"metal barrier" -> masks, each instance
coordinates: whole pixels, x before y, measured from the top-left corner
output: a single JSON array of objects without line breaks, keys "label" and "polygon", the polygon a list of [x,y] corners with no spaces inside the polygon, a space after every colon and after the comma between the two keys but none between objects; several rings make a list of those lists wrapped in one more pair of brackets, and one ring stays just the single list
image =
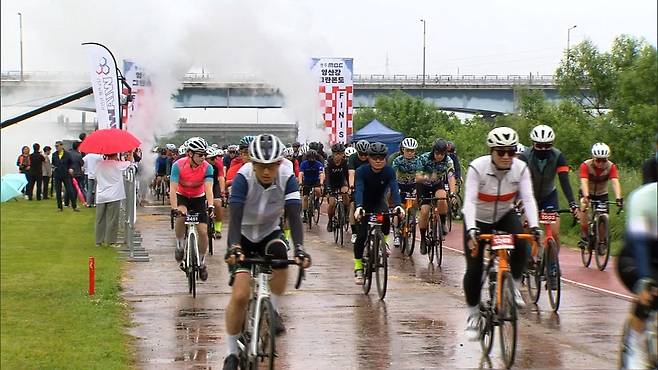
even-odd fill
[{"label": "metal barrier", "polygon": [[119,251],[124,253],[124,258],[129,261],[138,262],[148,262],[150,259],[146,251],[141,244],[141,234],[135,229],[135,225],[137,216],[137,204],[138,198],[137,194],[139,178],[136,172],[136,167],[131,165],[124,173],[124,185],[126,194],[126,198],[121,201],[121,205],[119,218],[120,226],[120,235],[122,235],[124,247]]}]

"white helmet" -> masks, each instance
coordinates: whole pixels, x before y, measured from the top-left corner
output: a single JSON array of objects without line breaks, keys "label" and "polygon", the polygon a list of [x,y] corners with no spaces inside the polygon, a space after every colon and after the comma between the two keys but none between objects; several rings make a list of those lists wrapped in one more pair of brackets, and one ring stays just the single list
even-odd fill
[{"label": "white helmet", "polygon": [[602,142],[599,142],[594,144],[591,149],[592,156],[595,158],[608,158],[610,154],[610,150],[609,146]]},{"label": "white helmet", "polygon": [[401,143],[401,147],[405,149],[410,149],[414,150],[417,149],[418,145],[418,141],[413,138],[405,138]]},{"label": "white helmet", "polygon": [[497,127],[490,131],[487,136],[487,144],[489,148],[496,147],[515,147],[518,143],[518,136],[515,130],[511,128],[507,127]]},{"label": "white helmet", "polygon": [[289,158],[294,156],[294,148],[290,147],[288,147],[284,149],[283,154],[284,157]]},{"label": "white helmet", "polygon": [[195,152],[206,152],[208,145],[205,139],[204,139],[200,137],[191,137],[193,138],[189,138],[185,143],[185,147],[186,146],[188,150]]},{"label": "white helmet", "polygon": [[218,154],[218,149],[215,148],[211,146],[212,147],[208,147],[206,151],[206,157],[208,158],[212,158],[217,156]]},{"label": "white helmet", "polygon": [[308,144],[303,144],[299,149],[299,154],[302,155],[306,154],[306,152],[310,149]]},{"label": "white helmet", "polygon": [[346,157],[350,157],[352,155],[357,153],[357,150],[353,147],[348,147],[345,149],[345,153]]},{"label": "white helmet", "polygon": [[219,145],[215,143],[210,146],[214,148],[219,148]]},{"label": "white helmet", "polygon": [[523,144],[519,143],[517,143],[516,152],[516,154],[520,154],[524,152],[526,148]]},{"label": "white helmet", "polygon": [[279,162],[283,157],[283,151],[285,146],[278,137],[270,134],[262,134],[255,137],[253,141],[249,144],[249,153],[251,161],[258,163],[262,163],[267,164]]},{"label": "white helmet", "polygon": [[235,152],[239,151],[239,146],[234,144],[233,145],[229,145],[227,149],[229,151],[237,151]]},{"label": "white helmet", "polygon": [[172,144],[170,143],[165,145],[166,149],[173,151],[175,151],[177,148],[175,144]]},{"label": "white helmet", "polygon": [[220,148],[215,149],[217,150],[217,154],[218,156],[222,156],[223,157],[225,153],[224,150],[223,150]]},{"label": "white helmet", "polygon": [[552,128],[546,125],[537,125],[532,131],[530,135],[531,140],[536,143],[551,143],[555,140],[555,136],[554,132]]},{"label": "white helmet", "polygon": [[181,155],[185,155],[187,151],[187,148],[185,144],[182,144],[178,149],[178,154]]}]

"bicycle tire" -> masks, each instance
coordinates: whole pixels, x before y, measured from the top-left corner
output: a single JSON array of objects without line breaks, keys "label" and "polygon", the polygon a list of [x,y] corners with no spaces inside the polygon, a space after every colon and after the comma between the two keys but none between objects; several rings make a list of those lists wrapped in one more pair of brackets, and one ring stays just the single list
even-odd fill
[{"label": "bicycle tire", "polygon": [[480,341],[481,347],[484,353],[488,356],[491,352],[493,347],[494,337],[494,328],[492,311],[489,304],[480,303],[481,320],[483,320],[483,325],[482,330],[480,334]]},{"label": "bicycle tire", "polygon": [[[262,298],[260,308],[260,319],[257,327],[254,327],[254,331],[253,335],[257,338],[257,356],[250,361],[251,369],[274,369],[276,354],[276,350],[275,315],[274,309],[269,298]],[[265,367],[259,366],[264,365]]]},{"label": "bicycle tire", "polygon": [[379,235],[375,237],[375,245],[377,246],[375,254],[375,265],[376,269],[375,271],[376,275],[378,295],[380,300],[384,300],[387,290],[388,265],[387,260],[386,246],[386,242]]},{"label": "bicycle tire", "polygon": [[335,244],[338,244],[338,239],[339,237],[338,232],[337,221],[337,217],[335,214],[329,221],[332,225],[332,230]]},{"label": "bicycle tire", "polygon": [[443,253],[443,227],[440,221],[438,222],[437,223],[437,227],[438,231],[437,232],[437,238],[435,244],[437,249],[436,252],[437,267],[440,267],[442,263]]},{"label": "bicycle tire", "polygon": [[318,225],[320,217],[320,213],[321,199],[316,197],[315,199],[314,206],[315,204],[314,215],[314,220],[316,225]]},{"label": "bicycle tire", "polygon": [[365,247],[363,256],[362,261],[364,278],[363,291],[365,295],[368,295],[372,285],[372,262],[373,254],[372,256],[371,236],[369,236],[365,242]]},{"label": "bicycle tire", "polygon": [[528,269],[524,275],[526,282],[528,293],[530,300],[533,304],[537,303],[540,297],[541,289],[541,275],[542,271],[541,266],[541,261],[534,262],[534,269]]},{"label": "bicycle tire", "polygon": [[[340,247],[344,246],[344,229],[341,223],[339,227],[338,226],[339,233]],[[339,218],[340,220],[340,217]]]},{"label": "bicycle tire", "polygon": [[194,247],[196,243],[196,235],[190,233],[187,246],[188,250],[188,261],[187,272],[189,291],[195,299],[196,295],[196,285],[197,259],[195,254],[196,248]]},{"label": "bicycle tire", "polygon": [[172,215],[170,215],[170,222],[171,230],[175,229],[174,228],[174,216]]},{"label": "bicycle tire", "polygon": [[307,221],[309,229],[309,231],[312,230],[312,226],[313,222],[312,221],[313,217],[314,205],[314,196],[309,194],[309,198],[307,206]]},{"label": "bicycle tire", "polygon": [[[596,239],[595,254],[596,254],[595,258],[597,266],[600,271],[604,271],[607,265],[609,258],[610,254],[609,231],[609,223],[608,216],[604,214],[599,216],[595,225]],[[603,237],[603,239],[599,231],[602,226],[605,231]]]},{"label": "bicycle tire", "polygon": [[413,255],[415,245],[416,241],[416,223],[415,212],[412,208],[407,216],[407,228],[408,232],[407,239],[406,255],[410,257]]},{"label": "bicycle tire", "polygon": [[340,245],[344,247],[344,229],[345,211],[343,202],[337,201],[336,210],[338,216],[337,219],[337,225],[334,225],[335,229],[339,229],[339,235]]},{"label": "bicycle tire", "polygon": [[[208,232],[207,230],[208,236],[208,254],[212,256],[214,252],[213,244],[214,236],[214,222],[211,226],[210,222],[208,225]],[[212,230],[211,228],[212,226]]]},{"label": "bicycle tire", "polygon": [[[581,258],[581,263],[582,261],[584,267],[588,268],[590,266],[592,258],[593,251],[591,247],[591,242],[588,235],[588,242],[586,246],[580,250]],[[589,228],[591,228],[595,226],[593,224],[589,224]]]},{"label": "bicycle tire", "polygon": [[[559,308],[561,295],[561,273],[560,269],[557,244],[554,239],[550,238],[547,243],[545,263],[546,289],[549,297],[549,301],[554,312],[557,312]],[[555,287],[553,287],[551,268],[554,263],[555,269]]]},{"label": "bicycle tire", "polygon": [[517,341],[517,308],[514,299],[514,287],[511,272],[505,271],[502,278],[501,295],[501,308],[498,313],[499,328],[501,352],[506,368],[510,368],[514,364]]}]

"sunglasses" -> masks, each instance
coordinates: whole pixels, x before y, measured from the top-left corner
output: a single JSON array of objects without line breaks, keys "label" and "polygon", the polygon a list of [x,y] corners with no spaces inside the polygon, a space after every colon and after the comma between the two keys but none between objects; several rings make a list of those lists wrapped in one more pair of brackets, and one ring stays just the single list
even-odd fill
[{"label": "sunglasses", "polygon": [[370,156],[371,159],[375,161],[383,161],[385,160],[385,156],[377,155],[374,155]]},{"label": "sunglasses", "polygon": [[549,149],[554,145],[551,143],[536,143],[534,144],[535,148],[540,149]]},{"label": "sunglasses", "polygon": [[609,160],[606,158],[597,158],[596,157],[595,162],[600,163],[605,163]]},{"label": "sunglasses", "polygon": [[362,156],[363,157],[368,155],[367,153],[363,152],[358,152],[358,156]]},{"label": "sunglasses", "polygon": [[207,153],[203,153],[195,152],[192,154],[195,156],[202,157],[206,157],[207,155]]},{"label": "sunglasses", "polygon": [[506,155],[510,157],[514,157],[516,154],[516,150],[514,149],[494,149],[498,156],[503,157]]},{"label": "sunglasses", "polygon": [[446,154],[446,152],[440,152],[436,151],[435,150],[434,155],[441,155],[445,156]]}]

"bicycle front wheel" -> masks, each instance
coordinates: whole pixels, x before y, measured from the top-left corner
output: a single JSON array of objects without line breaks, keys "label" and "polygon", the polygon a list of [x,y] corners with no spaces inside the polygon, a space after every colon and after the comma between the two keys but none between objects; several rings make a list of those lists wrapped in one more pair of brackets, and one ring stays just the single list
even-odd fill
[{"label": "bicycle front wheel", "polygon": [[527,288],[529,297],[532,303],[536,304],[539,300],[541,289],[541,267],[539,262],[534,262],[531,257],[529,257],[531,266],[524,275],[525,275],[526,283]]},{"label": "bicycle front wheel", "polygon": [[191,293],[195,299],[196,295],[196,283],[197,263],[196,248],[197,244],[196,235],[192,233],[189,236],[187,247],[188,252],[187,267],[187,272],[189,293]]},{"label": "bicycle front wheel", "polygon": [[[580,250],[581,256],[581,260],[583,264],[584,267],[589,267],[592,257],[593,250],[592,252],[591,244],[588,239],[588,242],[586,246]],[[591,223],[589,227],[594,227]]]},{"label": "bicycle front wheel", "polygon": [[596,240],[596,247],[595,245],[596,253],[596,263],[599,270],[602,271],[606,268],[609,258],[610,253],[609,240],[609,230],[608,215],[601,215],[595,224]]},{"label": "bicycle front wheel", "polygon": [[257,353],[256,357],[250,359],[250,369],[274,369],[275,355],[275,313],[269,298],[263,298],[261,301],[258,325],[254,329],[253,335],[257,338]]},{"label": "bicycle front wheel", "polygon": [[416,239],[416,219],[415,212],[412,208],[407,216],[406,224],[407,230],[406,243],[405,254],[408,256],[412,256],[414,250]]},{"label": "bicycle front wheel", "polygon": [[309,197],[307,209],[307,219],[309,230],[312,230],[313,220],[314,208],[315,210],[314,201],[314,197],[315,196],[311,195]]},{"label": "bicycle front wheel", "polygon": [[362,259],[362,264],[364,271],[364,279],[363,290],[366,295],[369,293],[372,283],[372,278],[374,261],[374,257],[372,241],[372,237],[369,236],[365,243],[365,247],[364,252]]},{"label": "bicycle front wheel", "polygon": [[339,237],[340,245],[343,246],[344,244],[344,235],[345,211],[344,204],[341,202],[337,202],[337,213],[338,215],[337,220],[338,220],[336,225],[334,225],[338,230],[339,228]]},{"label": "bicycle front wheel", "polygon": [[314,214],[314,220],[316,225],[319,223],[320,213],[321,198],[315,198],[314,207],[315,205]]},{"label": "bicycle front wheel", "polygon": [[559,308],[561,295],[561,274],[558,253],[558,248],[555,240],[551,238],[548,241],[547,245],[545,262],[547,289],[550,304],[554,311],[557,312]]},{"label": "bicycle front wheel", "polygon": [[442,263],[443,251],[443,226],[440,222],[436,222],[437,227],[435,233],[436,238],[435,240],[437,260],[437,267],[440,267]]},{"label": "bicycle front wheel", "polygon": [[502,285],[500,309],[498,313],[500,331],[501,352],[506,368],[510,368],[513,364],[515,359],[515,355],[517,338],[517,311],[514,299],[514,287],[512,277],[508,271],[503,273]]},{"label": "bicycle front wheel", "polygon": [[384,299],[386,294],[387,288],[388,265],[387,262],[387,247],[385,242],[379,235],[375,239],[375,245],[377,245],[375,256],[375,263],[378,295],[380,300]]},{"label": "bicycle front wheel", "polygon": [[214,230],[215,226],[213,221],[209,220],[207,228],[208,238],[208,251],[209,255],[213,255],[214,251],[213,245],[214,235]]}]

